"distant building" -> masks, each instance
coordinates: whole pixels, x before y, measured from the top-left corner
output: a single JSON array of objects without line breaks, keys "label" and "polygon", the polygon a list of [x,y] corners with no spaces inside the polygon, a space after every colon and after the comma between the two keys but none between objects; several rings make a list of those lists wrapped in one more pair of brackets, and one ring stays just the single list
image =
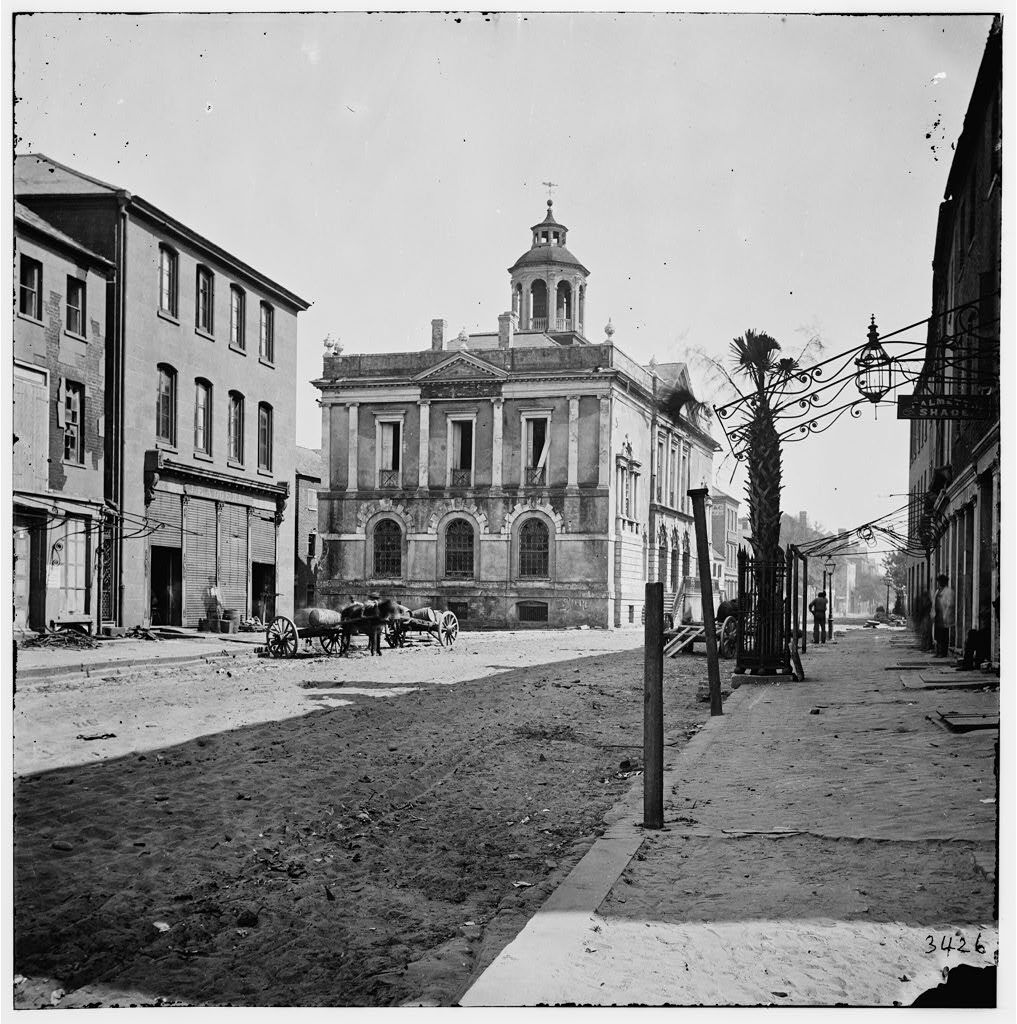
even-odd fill
[{"label": "distant building", "polygon": [[[110,514],[98,559],[102,567],[97,615],[101,624],[197,625],[218,599],[239,618],[268,603],[289,611],[293,592],[293,518],[287,510],[295,444],[295,379],[297,314],[309,304],[142,198],[36,153],[15,157],[15,195],[23,205],[113,268],[101,300],[99,286],[89,296],[92,313],[106,307],[104,424],[102,442],[103,494]],[[88,360],[101,349],[90,330]],[[89,419],[99,414],[86,399]]]},{"label": "distant building", "polygon": [[467,626],[640,626],[647,579],[662,579],[670,597],[692,571],[692,513],[686,490],[712,480],[713,439],[699,423],[663,416],[658,403],[669,388],[689,381],[683,364],[641,367],[613,343],[610,324],[603,344],[590,343],[585,333],[587,270],[567,247],[567,228],[554,218],[549,201],[546,218],[531,228],[531,247],[509,268],[511,309],[498,317],[498,330],[448,339],[444,320],[432,320],[431,346],[421,351],[372,355],[327,355],[317,387],[321,390],[323,459],[327,485],[319,494],[322,560],[318,573],[319,602],[336,605],[374,591],[390,593],[406,604],[452,610]]},{"label": "distant building", "polygon": [[105,367],[107,278],[113,273],[113,263],[77,241],[17,201],[13,212],[17,293],[13,330],[14,452],[12,464],[14,559],[14,629],[40,630],[64,623],[77,623],[98,631],[104,497],[106,376]]},{"label": "distant building", "polygon": [[712,507],[711,505],[713,547],[723,565],[720,585],[726,598],[733,598],[737,595],[738,583],[738,571],[737,556],[739,545],[743,543],[738,517],[739,500],[715,483],[711,490]]},{"label": "distant building", "polygon": [[318,492],[323,483],[322,454],[320,449],[315,450],[296,446],[294,489],[293,493],[296,534],[294,547],[295,555],[293,607],[295,614],[317,605],[317,595],[315,578],[320,552],[318,529]]},{"label": "distant building", "polygon": [[909,476],[910,508],[909,537],[911,549],[926,553],[912,558],[908,570],[908,590],[912,609],[920,592],[934,590],[937,575],[947,573],[956,596],[956,621],[950,643],[961,649],[969,629],[990,625],[992,658],[999,658],[1000,524],[1000,451],[999,422],[1002,142],[1002,26],[998,16],[992,26],[952,162],[944,198],[940,205],[933,262],[932,308],[924,367],[914,394],[932,396],[932,402],[952,398],[970,410],[960,418],[911,419]]}]

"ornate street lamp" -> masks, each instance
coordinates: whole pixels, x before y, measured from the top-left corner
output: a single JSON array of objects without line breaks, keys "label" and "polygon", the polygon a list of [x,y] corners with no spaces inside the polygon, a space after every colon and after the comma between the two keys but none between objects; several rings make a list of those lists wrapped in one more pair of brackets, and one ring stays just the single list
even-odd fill
[{"label": "ornate street lamp", "polygon": [[827,557],[824,563],[824,567],[828,571],[829,575],[828,614],[828,639],[833,640],[833,585],[834,573],[836,566],[832,557]]},{"label": "ornate street lamp", "polygon": [[893,361],[880,343],[878,331],[873,314],[868,330],[868,339],[854,362],[857,368],[856,383],[859,392],[873,404],[878,404],[892,387],[892,377]]}]

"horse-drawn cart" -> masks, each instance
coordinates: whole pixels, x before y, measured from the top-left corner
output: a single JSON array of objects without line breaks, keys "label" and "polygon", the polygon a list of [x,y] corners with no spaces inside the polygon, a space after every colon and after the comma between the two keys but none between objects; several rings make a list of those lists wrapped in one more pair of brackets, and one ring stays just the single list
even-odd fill
[{"label": "horse-drawn cart", "polygon": [[[664,632],[664,654],[673,657],[685,650],[693,651],[695,643],[706,641],[706,633],[702,610],[702,596],[696,583],[692,582],[687,586],[683,583],[675,599],[668,626]],[[724,601],[718,609],[721,613],[715,621],[718,654],[723,658],[732,658],[736,654],[740,618],[735,607],[730,614],[725,613],[727,608],[732,608],[733,602]]]},{"label": "horse-drawn cart", "polygon": [[[320,608],[309,609],[307,626],[299,627],[285,615],[277,615],[266,629],[266,646],[269,657],[292,658],[298,654],[300,641],[317,638],[324,652],[329,655],[348,653],[353,635],[362,634],[369,636],[372,647],[384,631],[389,647],[402,647],[409,632],[423,632],[436,637],[442,646],[452,647],[458,635],[458,621],[452,612],[436,612],[428,608],[413,611],[388,598],[366,603],[355,602],[337,611]],[[380,642],[376,652],[380,653]]]}]

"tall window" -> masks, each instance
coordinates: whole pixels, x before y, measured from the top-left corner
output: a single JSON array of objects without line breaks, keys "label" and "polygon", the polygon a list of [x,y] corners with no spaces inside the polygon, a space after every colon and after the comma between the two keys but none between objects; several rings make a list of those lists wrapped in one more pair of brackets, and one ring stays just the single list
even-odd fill
[{"label": "tall window", "polygon": [[231,285],[230,345],[243,350],[246,346],[245,329],[245,293],[239,286]]},{"label": "tall window", "polygon": [[473,420],[452,420],[451,425],[451,472],[450,485],[454,487],[468,487],[472,485],[473,454]]},{"label": "tall window", "polygon": [[178,313],[178,257],[175,251],[163,244],[160,248],[160,274],[159,285],[161,310],[175,317]]},{"label": "tall window", "polygon": [[176,371],[168,365],[161,364],[158,368],[157,385],[156,418],[156,438],[171,445],[175,445],[176,433]]},{"label": "tall window", "polygon": [[656,478],[656,501],[661,503],[664,499],[664,488],[665,466],[664,459],[665,445],[663,440],[658,440],[657,451]]},{"label": "tall window", "polygon": [[525,449],[524,484],[529,485],[547,485],[547,462],[549,451],[550,433],[548,416],[540,417],[525,417],[523,421],[525,429]]},{"label": "tall window", "polygon": [[676,469],[677,459],[677,448],[672,446],[670,450],[669,459],[669,471],[668,475],[669,487],[669,493],[668,504],[672,507],[677,507],[676,502],[676,497],[677,475]]},{"label": "tall window", "polygon": [[384,519],[377,523],[373,533],[374,551],[374,577],[397,578],[402,576],[401,561],[401,531],[397,523],[391,519]]},{"label": "tall window", "polygon": [[228,448],[230,461],[243,465],[244,460],[244,396],[238,392],[232,390],[229,394]]},{"label": "tall window", "polygon": [[260,332],[259,353],[262,358],[269,362],[274,362],[274,309],[270,304],[262,302],[260,308]]},{"label": "tall window", "polygon": [[519,572],[520,577],[549,577],[549,535],[547,526],[538,518],[529,518],[520,527]]},{"label": "tall window", "polygon": [[672,548],[671,555],[671,573],[670,590],[677,591],[680,585],[679,568],[679,556],[677,548]]},{"label": "tall window", "polygon": [[214,334],[214,276],[210,270],[203,266],[198,266],[196,273],[196,327],[210,334]]},{"label": "tall window", "polygon": [[445,538],[445,573],[447,577],[472,578],[474,574],[474,530],[470,523],[463,519],[455,519],[447,528]]},{"label": "tall window", "polygon": [[271,406],[266,403],[259,403],[258,410],[258,468],[269,472],[272,468],[273,426],[273,411]]},{"label": "tall window", "polygon": [[212,451],[212,385],[206,380],[196,378],[195,385],[194,433],[194,450],[209,456]]},{"label": "tall window", "polygon": [[379,478],[378,487],[383,488],[397,488],[400,484],[401,426],[401,422],[379,422]]},{"label": "tall window", "polygon": [[83,384],[69,381],[64,381],[64,461],[79,464],[84,464],[84,408],[85,400]]},{"label": "tall window", "polygon": [[19,311],[24,315],[38,320],[42,320],[42,263],[22,253],[20,261],[20,276]]},{"label": "tall window", "polygon": [[667,559],[668,555],[666,541],[662,540],[658,548],[657,580],[662,583],[666,581],[667,563]]},{"label": "tall window", "polygon": [[307,540],[307,558],[311,559],[315,556],[316,548],[316,533],[309,533]]},{"label": "tall window", "polygon": [[85,336],[85,307],[86,289],[85,282],[74,277],[68,276],[66,290],[66,331],[81,336]]},{"label": "tall window", "polygon": [[682,562],[682,573],[683,577],[689,577],[690,573],[690,547],[688,535],[686,534],[683,541]]}]

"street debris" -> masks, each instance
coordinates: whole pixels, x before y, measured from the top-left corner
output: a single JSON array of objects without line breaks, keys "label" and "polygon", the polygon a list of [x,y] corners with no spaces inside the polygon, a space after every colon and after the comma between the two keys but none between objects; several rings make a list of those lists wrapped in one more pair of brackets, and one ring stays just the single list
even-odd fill
[{"label": "street debris", "polygon": [[93,649],[99,647],[99,641],[90,635],[77,630],[67,629],[60,629],[41,633],[34,637],[28,637],[20,642],[20,647],[24,649],[40,647],[55,648]]},{"label": "street debris", "polygon": [[135,625],[126,631],[123,635],[127,638],[138,639],[142,639],[161,642],[162,638],[149,628],[139,625]]},{"label": "street debris", "polygon": [[87,741],[92,741],[116,738],[116,733],[104,733],[92,735],[77,734],[76,739]]},{"label": "street debris", "polygon": [[153,926],[160,932],[167,932],[172,928],[168,923],[161,921],[154,921]]},{"label": "street debris", "polygon": [[528,888],[533,886],[533,883],[522,881],[514,881],[512,884],[514,888]]}]

